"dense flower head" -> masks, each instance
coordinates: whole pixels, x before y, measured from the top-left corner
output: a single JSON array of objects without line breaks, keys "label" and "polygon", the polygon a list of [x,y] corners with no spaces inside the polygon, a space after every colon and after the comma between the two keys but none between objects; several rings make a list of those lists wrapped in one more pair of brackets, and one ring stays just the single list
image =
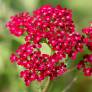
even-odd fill
[{"label": "dense flower head", "polygon": [[50,79],[52,79],[57,76],[62,75],[66,70],[66,66],[63,61],[62,58],[66,56],[62,55],[64,54],[59,52],[58,53],[54,53],[53,55],[42,54],[40,50],[39,52],[39,46],[36,45],[38,44],[30,44],[30,42],[26,42],[28,43],[22,45],[16,50],[16,54],[12,54],[10,60],[11,58],[11,62],[15,62],[19,65],[24,67],[27,70],[22,71],[20,74],[20,76],[24,78],[27,86],[28,85],[29,85],[31,81],[36,80],[40,81],[44,79],[46,76],[50,76]]},{"label": "dense flower head", "polygon": [[26,25],[27,25],[28,22],[30,22],[30,17],[29,13],[25,12],[21,13],[11,17],[11,21],[8,22],[6,26],[7,26],[11,33],[12,34],[16,36],[21,36],[24,32],[28,30]]},{"label": "dense flower head", "polygon": [[38,8],[37,10],[33,12],[33,16],[30,16],[29,13],[25,12],[17,14],[16,16],[12,16],[10,21],[7,24],[7,26],[12,34],[16,36],[21,36],[25,31],[29,33],[30,34],[35,34],[36,31],[39,31],[43,33],[44,32],[49,31],[53,32],[59,30],[65,31],[68,32],[74,32],[75,29],[74,24],[72,20],[72,15],[71,11],[65,8],[59,7],[58,6],[55,8],[49,5],[44,5],[46,6],[42,6],[39,10]]},{"label": "dense flower head", "polygon": [[[69,10],[60,6],[56,6],[55,8],[50,5],[45,5],[40,8],[34,11],[32,16],[30,16],[30,14],[26,12],[20,13],[14,16],[12,16],[10,21],[6,25],[12,34],[18,37],[19,37],[24,34],[25,43],[19,46],[15,53],[12,54],[10,58],[12,63],[16,63],[20,66],[24,67],[24,70],[20,72],[20,77],[24,78],[24,80],[27,86],[29,86],[32,81],[36,80],[40,81],[44,79],[46,77],[50,77],[50,79],[54,79],[56,77],[61,75],[65,72],[67,71],[66,56],[67,56],[73,60],[75,60],[78,53],[83,51],[83,45],[85,45],[86,44],[91,50],[92,46],[89,46],[90,39],[91,40],[92,40],[91,36],[92,32],[91,31],[89,32],[88,30],[92,30],[91,28],[85,29],[83,29],[83,31],[87,36],[85,37],[77,32],[75,32],[75,27],[74,23],[72,19],[72,14],[71,10]],[[41,49],[43,43],[47,44],[50,48],[51,49],[51,53],[50,54],[42,53]],[[92,71],[88,68],[84,68],[85,66],[84,62],[86,62],[91,61],[86,58],[86,61],[84,60],[78,63],[78,69],[83,68],[83,70],[87,72],[88,70]]]}]

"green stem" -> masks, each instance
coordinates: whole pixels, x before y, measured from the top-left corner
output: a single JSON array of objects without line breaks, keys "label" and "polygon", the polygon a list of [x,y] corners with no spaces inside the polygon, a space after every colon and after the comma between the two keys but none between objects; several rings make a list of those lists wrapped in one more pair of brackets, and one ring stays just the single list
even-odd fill
[{"label": "green stem", "polygon": [[41,91],[43,92],[47,92],[50,82],[50,78],[48,77],[46,84],[43,90]]},{"label": "green stem", "polygon": [[61,92],[68,92],[68,91],[71,87],[76,81],[77,80],[77,76],[75,76],[72,80]]},{"label": "green stem", "polygon": [[[68,91],[75,82],[76,82],[78,78],[77,74],[79,73],[79,71],[76,75],[70,82],[61,92],[68,92]],[[70,69],[64,74],[66,74],[70,72],[75,71],[73,70],[77,68],[75,67],[74,67]]]}]

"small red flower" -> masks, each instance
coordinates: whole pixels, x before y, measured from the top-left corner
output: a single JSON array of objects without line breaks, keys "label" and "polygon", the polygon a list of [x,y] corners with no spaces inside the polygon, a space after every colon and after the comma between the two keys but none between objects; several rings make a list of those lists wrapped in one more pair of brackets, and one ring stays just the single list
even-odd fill
[{"label": "small red flower", "polygon": [[83,72],[84,70],[84,75],[87,76],[91,76],[92,74],[92,68],[84,68]]}]

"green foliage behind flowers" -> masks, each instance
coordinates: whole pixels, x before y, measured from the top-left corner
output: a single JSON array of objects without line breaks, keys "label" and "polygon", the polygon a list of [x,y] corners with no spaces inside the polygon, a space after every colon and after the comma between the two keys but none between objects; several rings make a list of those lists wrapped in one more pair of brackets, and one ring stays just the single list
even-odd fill
[{"label": "green foliage behind flowers", "polygon": [[[11,53],[14,52],[23,41],[20,37],[20,40],[19,40],[15,37],[11,36],[7,29],[5,27],[6,22],[8,21],[10,16],[15,14],[19,12],[25,11],[29,11],[31,14],[33,10],[45,4],[51,3],[54,7],[55,6],[58,4],[63,5],[61,6],[66,7],[73,10],[73,16],[74,21],[76,24],[77,30],[80,31],[80,29],[88,25],[88,23],[92,18],[92,12],[90,11],[92,8],[92,1],[90,0],[85,0],[85,3],[84,0],[14,0],[0,0],[0,92],[41,92],[37,90],[34,90],[34,87],[40,90],[36,82],[31,85],[30,87],[26,87],[23,81],[19,78],[18,73],[17,71],[21,70],[21,67],[17,68],[16,65],[12,65],[10,64],[10,60],[9,58]],[[70,73],[68,73],[51,82],[50,86],[49,87],[48,92],[62,92],[62,90],[66,88],[71,82],[71,81],[73,78],[77,73],[77,70],[75,70]],[[83,74],[79,73],[78,74],[79,75],[78,79],[67,92],[82,92],[80,91],[87,92],[92,92],[92,77],[84,77]],[[77,59],[81,60],[83,53],[79,55]],[[71,61],[71,60],[68,62],[72,62],[71,68],[72,67],[74,67],[74,62],[77,62],[75,61]],[[87,51],[87,48],[84,50]]]}]

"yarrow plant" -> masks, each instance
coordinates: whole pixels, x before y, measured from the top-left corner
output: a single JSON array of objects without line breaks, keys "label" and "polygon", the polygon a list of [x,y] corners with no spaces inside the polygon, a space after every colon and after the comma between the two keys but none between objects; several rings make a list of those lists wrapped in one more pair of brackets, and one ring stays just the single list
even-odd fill
[{"label": "yarrow plant", "polygon": [[[66,59],[67,57],[71,59],[71,60],[75,60],[78,53],[84,51],[83,48],[85,46],[90,50],[92,51],[92,27],[85,28],[83,29],[83,33],[82,35],[79,33],[75,31],[75,25],[72,19],[72,11],[67,9],[68,8],[63,8],[60,6],[53,7],[50,5],[45,5],[40,8],[34,11],[32,16],[27,12],[23,12],[11,17],[10,21],[6,24],[7,28],[9,29],[11,34],[15,35],[17,37],[24,35],[25,43],[19,46],[19,47],[16,51],[16,52],[11,55],[10,59],[12,63],[16,63],[20,66],[24,67],[24,70],[20,72],[20,78],[21,76],[24,80],[27,86],[29,86],[32,81],[36,80],[40,81],[45,79],[46,77],[50,77],[51,80],[63,74],[68,70],[67,65],[67,61]],[[82,61],[80,61],[76,67],[77,67],[78,70],[82,69],[85,75],[88,76],[92,75],[92,67],[91,69],[92,63],[92,54],[88,54],[84,56]],[[42,45],[43,43],[47,44],[50,48],[51,49],[51,53],[49,54],[44,53],[41,51]]]}]

